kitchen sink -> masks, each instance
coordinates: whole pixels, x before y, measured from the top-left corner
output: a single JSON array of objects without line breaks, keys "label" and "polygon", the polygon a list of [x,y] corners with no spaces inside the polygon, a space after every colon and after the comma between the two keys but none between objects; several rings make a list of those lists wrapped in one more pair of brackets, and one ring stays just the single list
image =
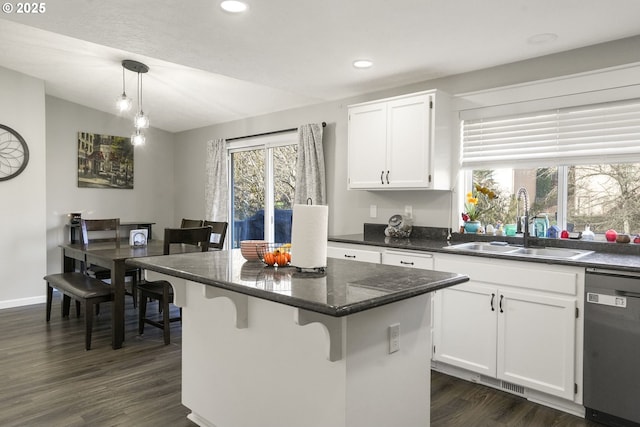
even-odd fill
[{"label": "kitchen sink", "polygon": [[445,249],[470,251],[479,252],[502,253],[512,252],[520,248],[514,246],[493,244],[489,242],[469,242],[450,246],[446,246]]},{"label": "kitchen sink", "polygon": [[546,258],[575,259],[576,259],[589,254],[593,252],[591,251],[578,250],[559,248],[521,248],[512,254],[517,255],[523,255]]},{"label": "kitchen sink", "polygon": [[493,242],[469,242],[448,246],[445,249],[464,252],[487,253],[498,255],[505,255],[529,258],[554,259],[565,260],[576,260],[592,253],[592,251],[573,249],[549,247],[525,247],[513,245],[506,245],[501,242],[491,243]]}]

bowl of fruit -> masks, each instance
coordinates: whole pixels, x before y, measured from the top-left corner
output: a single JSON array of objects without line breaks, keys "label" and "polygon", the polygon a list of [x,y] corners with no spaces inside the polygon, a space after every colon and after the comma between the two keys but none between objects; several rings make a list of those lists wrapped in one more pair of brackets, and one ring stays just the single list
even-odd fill
[{"label": "bowl of fruit", "polygon": [[288,265],[291,261],[291,243],[270,243],[257,248],[258,254],[260,260],[269,266],[278,266],[282,267]]}]

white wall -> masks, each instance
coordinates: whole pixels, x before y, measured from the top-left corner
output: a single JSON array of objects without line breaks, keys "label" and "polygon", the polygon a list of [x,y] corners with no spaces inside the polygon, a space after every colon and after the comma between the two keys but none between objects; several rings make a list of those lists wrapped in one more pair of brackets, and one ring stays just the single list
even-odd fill
[{"label": "white wall", "polygon": [[45,289],[43,277],[46,273],[46,253],[45,212],[46,193],[45,178],[46,174],[45,119],[45,105],[44,82],[0,67],[0,123],[12,128],[24,138],[29,148],[29,162],[25,170],[14,179],[0,182],[0,198],[2,206],[0,210],[0,298],[0,308],[28,304],[40,301]]},{"label": "white wall", "polygon": [[[204,176],[205,141],[215,138],[229,138],[295,127],[301,124],[324,121],[328,123],[323,137],[327,174],[327,189],[329,209],[329,235],[361,233],[365,222],[386,223],[392,214],[403,213],[405,204],[413,206],[414,224],[424,226],[448,227],[452,224],[451,192],[439,191],[396,191],[376,192],[347,189],[347,105],[379,98],[432,89],[440,89],[452,95],[583,72],[629,63],[640,62],[640,37],[626,39],[539,58],[378,92],[363,96],[270,114],[179,133],[176,139],[176,166],[181,172],[176,175],[177,196],[176,213],[177,217],[189,211],[204,212],[203,186],[194,193],[186,190]],[[378,214],[376,218],[369,217],[369,206],[373,204],[377,205]]]},{"label": "white wall", "polygon": [[101,218],[118,217],[123,221],[148,221],[157,223],[153,229],[153,237],[161,238],[164,227],[174,226],[174,163],[173,156],[174,134],[151,128],[147,131],[145,145],[136,147],[134,153],[134,190],[77,188],[77,135],[79,131],[121,136],[130,136],[132,129],[131,120],[91,109],[56,98],[46,96],[47,173],[46,178],[47,203],[46,210],[47,244],[47,272],[57,272],[61,270],[60,250],[58,246],[69,238],[67,234],[68,212],[80,212],[84,218]]}]

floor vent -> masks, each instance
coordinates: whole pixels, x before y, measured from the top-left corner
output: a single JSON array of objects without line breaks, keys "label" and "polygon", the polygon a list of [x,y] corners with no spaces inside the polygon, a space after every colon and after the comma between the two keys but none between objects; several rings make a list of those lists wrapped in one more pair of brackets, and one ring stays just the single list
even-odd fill
[{"label": "floor vent", "polygon": [[501,381],[501,388],[504,390],[510,391],[510,392],[522,395],[524,395],[526,389],[522,386],[503,381]]}]

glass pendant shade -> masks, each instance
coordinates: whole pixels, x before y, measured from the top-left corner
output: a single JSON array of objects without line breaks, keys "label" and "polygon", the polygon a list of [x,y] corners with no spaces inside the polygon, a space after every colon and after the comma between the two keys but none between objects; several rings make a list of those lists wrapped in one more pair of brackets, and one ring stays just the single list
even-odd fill
[{"label": "glass pendant shade", "polygon": [[123,91],[121,96],[117,99],[116,104],[117,107],[120,112],[126,112],[130,110],[132,106],[132,99],[126,95],[125,84],[125,68],[123,65],[122,70],[122,81]]},{"label": "glass pendant shade", "polygon": [[146,139],[144,135],[138,128],[135,133],[131,136],[131,141],[132,145],[137,146],[142,145],[144,144]]},{"label": "glass pendant shade", "polygon": [[127,96],[125,92],[123,92],[121,96],[117,99],[116,104],[118,109],[121,113],[124,112],[130,111],[132,107],[132,99]]},{"label": "glass pendant shade", "polygon": [[145,129],[149,127],[149,118],[142,110],[135,116],[134,120],[134,124],[136,128],[137,129]]}]

